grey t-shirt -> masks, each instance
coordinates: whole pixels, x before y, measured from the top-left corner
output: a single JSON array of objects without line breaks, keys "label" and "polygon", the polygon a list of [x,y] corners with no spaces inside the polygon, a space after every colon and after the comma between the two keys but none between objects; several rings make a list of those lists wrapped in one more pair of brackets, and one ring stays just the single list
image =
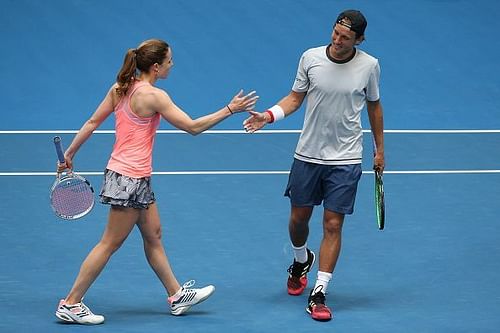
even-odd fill
[{"label": "grey t-shirt", "polygon": [[345,63],[336,63],[327,56],[327,45],[307,50],[301,57],[292,91],[298,92],[307,92],[306,99],[306,108],[303,128],[293,157],[303,161],[320,164],[329,165],[360,164],[362,156],[362,138],[361,113],[367,101],[379,101],[379,87],[380,67],[377,59],[358,49],[352,59]]}]

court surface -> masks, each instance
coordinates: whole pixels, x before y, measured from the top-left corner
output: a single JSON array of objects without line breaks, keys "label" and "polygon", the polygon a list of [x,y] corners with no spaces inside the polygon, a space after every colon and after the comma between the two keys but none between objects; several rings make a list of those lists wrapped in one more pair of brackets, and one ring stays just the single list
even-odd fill
[{"label": "court surface", "polygon": [[[500,247],[498,227],[500,212],[500,112],[498,108],[500,46],[489,38],[499,27],[500,4],[495,1],[284,1],[144,1],[139,8],[132,1],[55,1],[3,0],[0,15],[2,116],[0,124],[0,210],[0,312],[0,332],[276,332],[497,332],[500,325]],[[283,193],[303,117],[303,110],[257,134],[249,135],[240,130],[244,115],[235,115],[207,133],[192,137],[163,122],[155,144],[153,185],[162,217],[164,245],[179,282],[195,279],[198,285],[215,284],[216,294],[181,317],[169,316],[165,292],[144,258],[139,232],[135,229],[84,298],[94,312],[106,315],[105,325],[87,327],[57,323],[54,313],[59,299],[66,295],[86,254],[98,240],[104,228],[108,207],[98,204],[86,218],[70,223],[57,219],[49,208],[48,191],[53,181],[56,160],[51,137],[60,134],[67,145],[98,104],[113,81],[122,62],[125,50],[150,37],[164,38],[172,45],[175,65],[168,79],[158,83],[193,118],[223,107],[239,89],[256,90],[261,97],[256,109],[262,110],[276,103],[291,87],[301,53],[307,48],[329,43],[332,23],[339,11],[352,7],[361,9],[368,18],[367,39],[360,47],[380,59],[382,70],[381,94],[385,113],[386,143],[386,229],[378,232],[375,220],[369,125],[364,115],[365,141],[363,168],[354,214],[346,218],[341,256],[326,298],[336,318],[324,324],[311,320],[304,310],[308,296],[291,297],[286,294],[286,270],[293,259],[287,231],[289,204]],[[74,164],[98,189],[114,139],[110,117],[81,149]],[[317,252],[321,238],[321,206],[311,220],[309,246]],[[317,264],[309,276],[314,282]]]}]

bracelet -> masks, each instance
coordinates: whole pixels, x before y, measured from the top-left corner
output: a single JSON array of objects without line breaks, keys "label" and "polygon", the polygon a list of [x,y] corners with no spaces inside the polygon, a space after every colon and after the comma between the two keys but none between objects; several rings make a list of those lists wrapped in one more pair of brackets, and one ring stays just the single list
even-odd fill
[{"label": "bracelet", "polygon": [[269,123],[273,123],[274,121],[274,116],[272,112],[273,111],[267,110],[266,109],[265,113],[269,114],[270,118],[270,119]]},{"label": "bracelet", "polygon": [[277,105],[274,105],[274,106],[267,110],[265,112],[270,115],[271,121],[270,119],[270,123],[272,123],[279,120],[284,119],[285,116],[284,111],[281,106]]},{"label": "bracelet", "polygon": [[230,107],[227,105],[226,106],[228,110],[229,110],[231,114],[234,114]]}]

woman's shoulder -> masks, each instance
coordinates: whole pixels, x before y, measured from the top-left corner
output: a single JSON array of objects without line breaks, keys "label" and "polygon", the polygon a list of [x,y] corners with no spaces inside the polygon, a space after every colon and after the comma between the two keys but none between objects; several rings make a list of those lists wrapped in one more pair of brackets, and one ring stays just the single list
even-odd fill
[{"label": "woman's shoulder", "polygon": [[152,85],[146,85],[137,90],[136,95],[140,96],[139,98],[146,100],[151,103],[155,105],[158,105],[158,103],[162,104],[163,103],[168,103],[172,100],[171,99],[167,92],[163,89],[156,87]]},{"label": "woman's shoulder", "polygon": [[107,96],[111,98],[113,105],[114,108],[118,103],[120,99],[120,97],[117,88],[119,88],[119,87],[118,83],[114,83],[109,89],[107,95]]},{"label": "woman's shoulder", "polygon": [[138,103],[142,106],[149,110],[158,110],[158,108],[162,108],[166,105],[171,104],[171,99],[168,95],[166,91],[160,88],[153,86],[148,83],[140,86],[133,94],[132,99],[134,103]]}]

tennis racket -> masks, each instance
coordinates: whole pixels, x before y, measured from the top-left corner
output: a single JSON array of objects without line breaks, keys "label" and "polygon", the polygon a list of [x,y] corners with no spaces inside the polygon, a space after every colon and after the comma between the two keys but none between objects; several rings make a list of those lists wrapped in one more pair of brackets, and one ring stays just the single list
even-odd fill
[{"label": "tennis racket", "polygon": [[379,230],[383,230],[385,225],[385,203],[384,196],[383,177],[381,172],[377,168],[375,171],[375,199],[376,217]]},{"label": "tennis racket", "polygon": [[[90,183],[83,177],[75,173],[72,170],[68,169],[63,172],[58,172],[56,179],[50,190],[50,200],[51,206],[55,214],[59,217],[66,220],[74,220],[83,217],[91,211],[94,205],[94,191]],[[58,158],[60,163],[64,163],[65,161],[62,145],[61,138],[57,135],[53,140]]]},{"label": "tennis racket", "polygon": [[[383,230],[385,225],[385,202],[384,195],[383,176],[381,171],[377,167],[374,171],[375,177],[375,202],[376,218],[379,230]],[[376,150],[375,142],[373,139],[373,150],[375,156]]]}]

